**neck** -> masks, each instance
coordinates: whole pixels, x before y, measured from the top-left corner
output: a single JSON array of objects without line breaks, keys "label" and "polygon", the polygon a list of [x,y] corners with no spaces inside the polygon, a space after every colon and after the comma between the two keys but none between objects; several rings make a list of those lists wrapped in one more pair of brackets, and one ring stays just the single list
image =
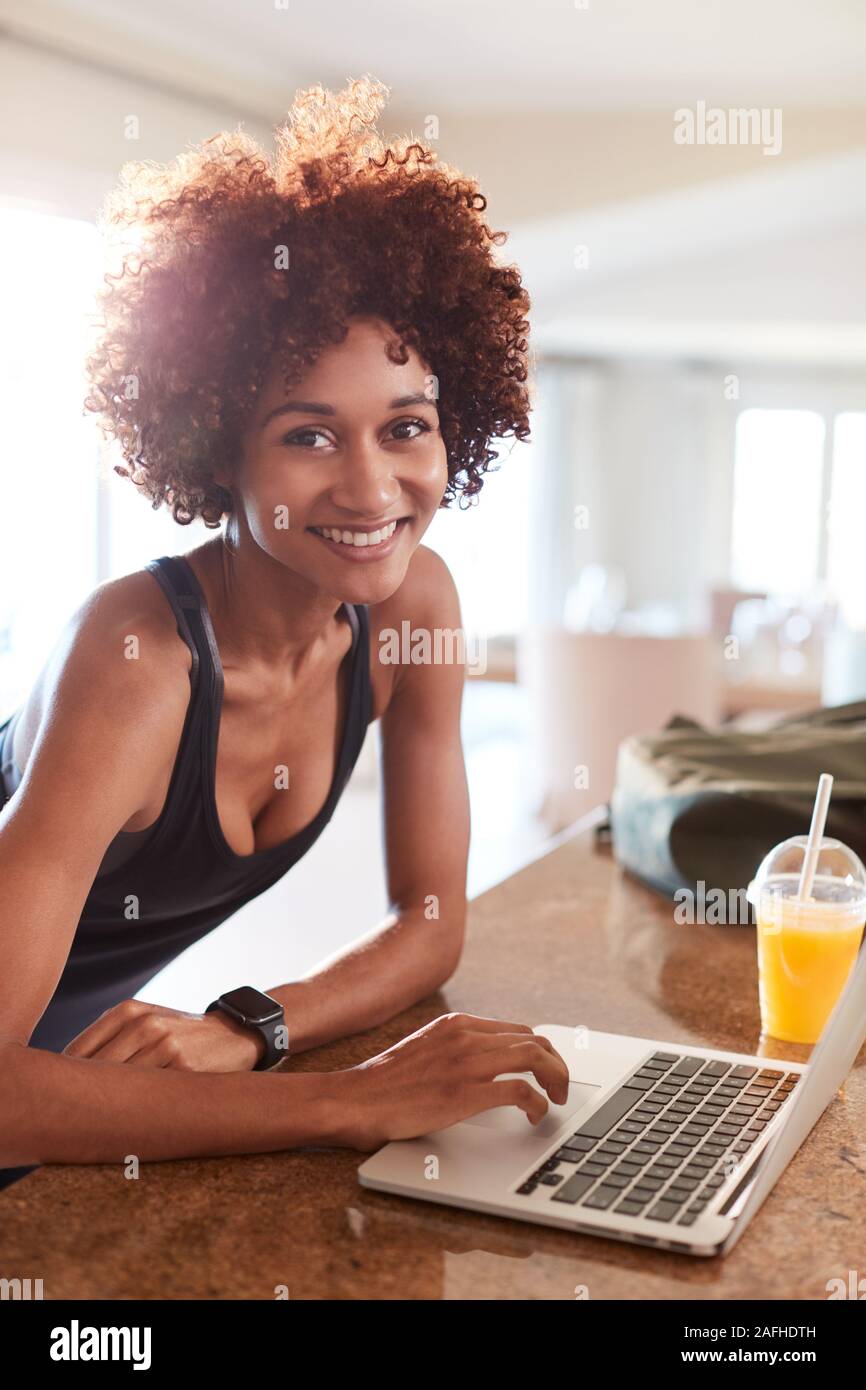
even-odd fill
[{"label": "neck", "polygon": [[314,659],[333,634],[334,620],[342,605],[339,599],[320,590],[267,554],[243,528],[235,526],[186,555],[204,590],[224,667],[227,657],[238,664],[260,664],[298,673]]}]

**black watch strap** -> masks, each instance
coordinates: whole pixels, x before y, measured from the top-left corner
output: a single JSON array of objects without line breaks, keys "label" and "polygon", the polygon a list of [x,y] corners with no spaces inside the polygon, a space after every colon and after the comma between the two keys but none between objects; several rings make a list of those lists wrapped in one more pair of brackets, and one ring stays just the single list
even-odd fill
[{"label": "black watch strap", "polygon": [[272,997],[249,986],[244,986],[222,995],[207,1007],[207,1014],[218,1009],[238,1023],[258,1033],[265,1041],[265,1051],[252,1070],[268,1071],[288,1055],[288,1050],[285,1044],[285,1024],[283,1007]]}]

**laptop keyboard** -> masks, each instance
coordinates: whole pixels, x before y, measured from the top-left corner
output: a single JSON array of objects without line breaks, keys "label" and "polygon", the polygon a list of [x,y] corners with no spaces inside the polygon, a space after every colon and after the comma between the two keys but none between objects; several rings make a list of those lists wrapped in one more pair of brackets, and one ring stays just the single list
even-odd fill
[{"label": "laptop keyboard", "polygon": [[516,1190],[526,1195],[548,1187],[553,1201],[688,1226],[694,1222],[732,1172],[732,1160],[739,1165],[793,1091],[801,1074],[666,1052],[653,1054],[575,1133]]}]

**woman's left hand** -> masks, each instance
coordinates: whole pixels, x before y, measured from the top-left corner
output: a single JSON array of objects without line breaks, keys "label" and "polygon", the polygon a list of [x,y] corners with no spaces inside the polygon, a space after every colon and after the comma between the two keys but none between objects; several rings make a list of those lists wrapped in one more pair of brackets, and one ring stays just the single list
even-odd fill
[{"label": "woman's left hand", "polygon": [[264,1040],[252,1031],[235,1022],[219,1011],[203,1015],[180,1011],[130,998],[109,1009],[65,1046],[63,1056],[126,1063],[134,1066],[182,1069],[205,1072],[251,1071],[264,1051]]}]

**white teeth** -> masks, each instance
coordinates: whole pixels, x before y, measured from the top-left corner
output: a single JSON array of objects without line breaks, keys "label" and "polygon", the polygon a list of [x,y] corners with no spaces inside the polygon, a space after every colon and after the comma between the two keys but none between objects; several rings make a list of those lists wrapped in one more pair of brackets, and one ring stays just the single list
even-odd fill
[{"label": "white teeth", "polygon": [[354,532],[325,527],[319,527],[313,528],[317,533],[335,542],[359,547],[372,546],[378,545],[388,539],[395,531],[398,522],[394,521],[381,529],[372,533],[362,532]]}]

